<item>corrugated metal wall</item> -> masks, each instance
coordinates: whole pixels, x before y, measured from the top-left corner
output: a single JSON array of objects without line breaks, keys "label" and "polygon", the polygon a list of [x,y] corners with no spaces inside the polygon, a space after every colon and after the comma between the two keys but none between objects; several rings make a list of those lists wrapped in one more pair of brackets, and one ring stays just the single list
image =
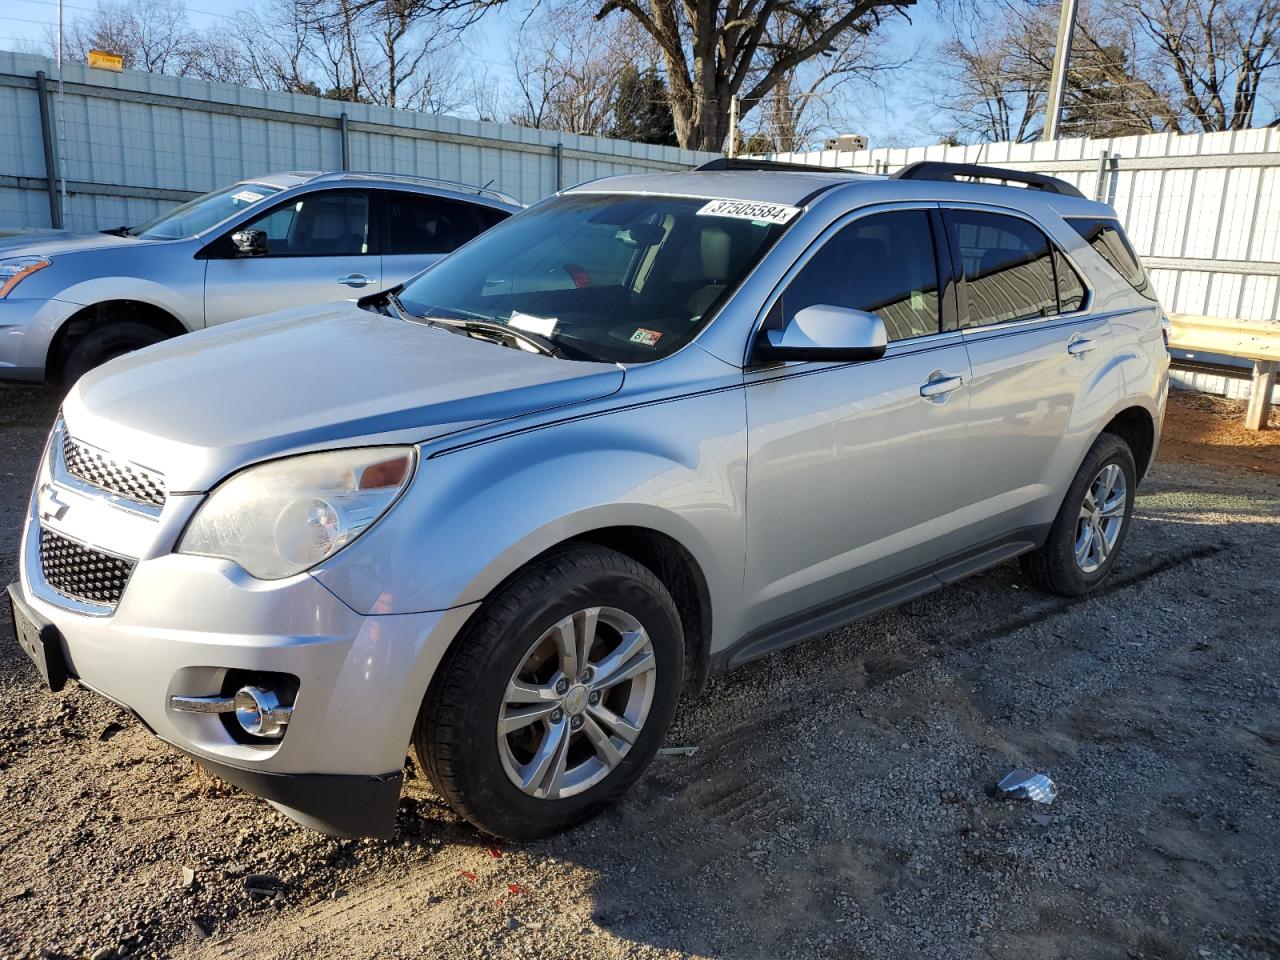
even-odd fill
[{"label": "corrugated metal wall", "polygon": [[[1148,268],[1163,306],[1170,312],[1259,320],[1280,320],[1280,128],[1193,135],[1164,134],[1108,139],[1072,139],[1024,144],[1013,143],[778,154],[775,159],[889,174],[909,163],[925,160],[989,164],[1052,174],[1075,184],[1087,196],[1106,200],[1115,207],[1131,239]],[[1248,382],[1180,371],[1176,377],[1186,385],[1238,397],[1248,395]]]},{"label": "corrugated metal wall", "polygon": [[64,68],[64,95],[58,98],[54,62],[40,57],[0,51],[0,226],[50,226],[36,73],[48,74],[55,140],[68,190],[65,226],[76,229],[97,229],[145,220],[174,203],[239,179],[274,171],[342,169],[341,116],[346,113],[350,169],[436,177],[479,186],[488,184],[527,203],[556,191],[559,182],[565,187],[603,176],[690,167],[718,155],[379,107],[138,72],[116,74],[72,64]]}]

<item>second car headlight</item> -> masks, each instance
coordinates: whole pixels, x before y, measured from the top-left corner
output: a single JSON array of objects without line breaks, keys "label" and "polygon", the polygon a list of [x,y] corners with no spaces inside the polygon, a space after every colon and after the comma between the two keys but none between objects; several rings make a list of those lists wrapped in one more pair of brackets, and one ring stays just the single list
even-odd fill
[{"label": "second car headlight", "polygon": [[0,259],[0,299],[6,297],[21,281],[37,271],[51,265],[51,261],[47,257],[35,256],[24,256]]},{"label": "second car headlight", "polygon": [[196,513],[178,545],[178,553],[230,558],[258,579],[282,579],[309,569],[352,542],[390,508],[409,481],[415,464],[415,449],[380,447],[300,455],[247,468],[216,487]]}]

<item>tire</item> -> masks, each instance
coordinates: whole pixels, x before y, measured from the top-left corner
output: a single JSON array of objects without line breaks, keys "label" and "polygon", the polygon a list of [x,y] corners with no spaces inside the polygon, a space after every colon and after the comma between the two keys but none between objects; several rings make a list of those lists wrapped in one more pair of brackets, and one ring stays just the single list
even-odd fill
[{"label": "tire", "polygon": [[63,367],[63,382],[69,387],[90,370],[116,357],[167,339],[166,334],[145,323],[124,320],[107,323],[90,330],[76,340],[67,355]]},{"label": "tire", "polygon": [[[651,571],[625,555],[592,544],[567,548],[532,564],[487,601],[448,651],[424,700],[413,736],[419,760],[436,789],[459,814],[489,835],[521,842],[554,834],[596,815],[633,784],[651,761],[672,720],[683,684],[684,640],[680,617],[668,591]],[[568,684],[567,674],[582,657],[566,660],[563,651],[577,647],[557,639],[589,637],[587,661],[593,677]],[[648,664],[644,672],[606,687],[607,681]],[[563,767],[557,764],[559,743],[565,743]],[[543,774],[538,760],[550,756]],[[515,728],[500,734],[499,723]],[[610,746],[598,744],[603,732]]]},{"label": "tire", "polygon": [[[1131,524],[1137,477],[1133,454],[1126,442],[1114,434],[1102,433],[1091,447],[1071,485],[1043,546],[1037,551],[1023,555],[1020,560],[1023,573],[1030,582],[1041,589],[1065,596],[1081,596],[1097,588],[1109,575],[1125,542]],[[1085,517],[1086,503],[1095,504],[1094,492],[1105,490],[1104,470],[1113,478],[1115,469],[1123,479],[1124,491],[1112,491],[1110,499],[1116,503],[1112,514],[1119,522],[1113,538],[1102,503],[1098,505],[1099,526],[1086,534],[1085,527],[1093,526]],[[1087,541],[1084,561],[1078,555],[1078,549]]]}]

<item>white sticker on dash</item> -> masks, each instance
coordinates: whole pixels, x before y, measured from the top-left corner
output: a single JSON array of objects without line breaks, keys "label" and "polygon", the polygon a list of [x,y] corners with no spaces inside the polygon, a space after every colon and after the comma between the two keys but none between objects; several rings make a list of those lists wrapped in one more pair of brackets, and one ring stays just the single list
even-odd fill
[{"label": "white sticker on dash", "polygon": [[800,212],[799,208],[786,205],[763,202],[721,199],[710,201],[697,211],[697,215],[725,217],[780,224],[785,224]]},{"label": "white sticker on dash", "polygon": [[508,322],[510,326],[545,337],[553,335],[557,322],[557,318],[547,318],[523,313],[519,311],[513,311]]},{"label": "white sticker on dash", "polygon": [[248,190],[242,190],[232,196],[233,200],[248,204],[253,204],[264,198],[263,194]]}]

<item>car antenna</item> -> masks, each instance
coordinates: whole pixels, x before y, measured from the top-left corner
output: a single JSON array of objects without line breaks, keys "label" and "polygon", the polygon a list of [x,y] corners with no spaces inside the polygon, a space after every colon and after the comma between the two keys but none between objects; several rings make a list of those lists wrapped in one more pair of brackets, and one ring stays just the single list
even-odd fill
[{"label": "car antenna", "polygon": [[492,184],[496,178],[492,178],[482,187],[478,188],[477,193],[478,194],[485,192]]}]

